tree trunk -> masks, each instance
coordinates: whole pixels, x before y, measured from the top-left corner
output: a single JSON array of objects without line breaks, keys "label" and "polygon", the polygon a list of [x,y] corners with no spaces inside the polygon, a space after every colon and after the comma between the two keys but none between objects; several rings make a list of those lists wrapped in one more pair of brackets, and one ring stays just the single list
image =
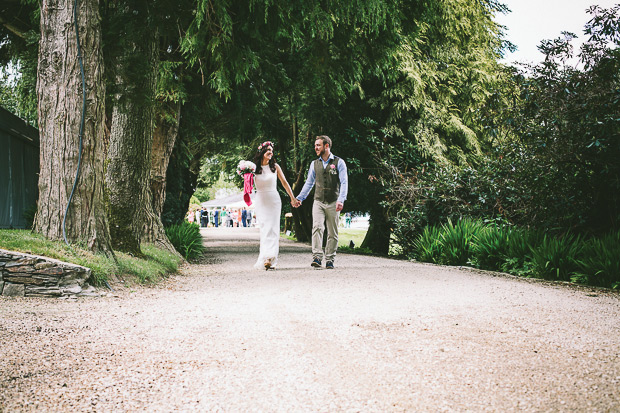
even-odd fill
[{"label": "tree trunk", "polygon": [[178,134],[181,104],[180,101],[175,104],[174,112],[174,119],[170,122],[163,116],[159,116],[157,120],[153,136],[153,142],[151,156],[150,184],[147,190],[146,211],[145,222],[143,234],[143,241],[153,243],[160,247],[176,254],[178,253],[167,238],[161,219],[166,192],[166,173],[174,145]]},{"label": "tree trunk", "polygon": [[[43,0],[41,6],[40,37],[37,79],[38,113],[40,136],[40,155],[39,200],[34,229],[49,239],[58,240],[63,238],[63,219],[78,167],[79,149],[79,133],[82,108],[82,85],[73,17],[74,2],[70,0]],[[83,147],[79,178],[66,219],[67,240],[84,242],[91,250],[112,254],[109,229],[104,204],[104,105],[105,89],[101,43],[101,31],[98,0],[83,0],[79,4],[78,19],[86,88],[86,109],[83,133]]]},{"label": "tree trunk", "polygon": [[391,234],[389,221],[386,216],[385,211],[378,208],[371,212],[371,215],[369,224],[369,228],[363,241],[360,248],[368,248],[374,253],[385,255],[388,255],[389,249],[390,236]]},{"label": "tree trunk", "polygon": [[132,27],[128,31],[135,30],[137,26],[141,28],[142,37],[132,31],[121,43],[122,49],[115,66],[116,89],[113,100],[112,121],[107,160],[106,179],[109,208],[110,230],[114,249],[141,256],[140,244],[144,228],[147,193],[150,177],[151,152],[154,126],[153,117],[153,101],[155,93],[157,66],[157,31],[150,29],[146,23],[148,13],[146,2],[142,1],[128,10],[119,6],[119,13],[135,12],[136,19],[126,19],[126,24]]},{"label": "tree trunk", "polygon": [[195,155],[191,154],[182,132],[184,126],[180,125],[180,132],[170,157],[169,167],[166,172],[166,196],[162,213],[162,222],[167,225],[179,224],[183,222],[186,215],[191,197],[195,191],[199,172],[201,158],[199,154]]},{"label": "tree trunk", "polygon": [[[293,96],[289,96],[289,103],[290,107],[289,114],[292,135],[292,139],[287,139],[286,136],[279,140],[282,147],[282,153],[293,154],[293,172],[289,171],[286,161],[281,163],[283,171],[287,177],[294,175],[295,180],[291,182],[291,187],[294,194],[298,195],[304,185],[307,172],[301,165],[301,161],[298,156],[299,151],[298,148],[298,123],[297,118],[294,114],[292,108],[295,100]],[[311,240],[312,230],[312,205],[313,201],[311,197],[308,197],[299,208],[292,208],[293,222],[293,227],[297,241],[303,242],[307,242]]]}]

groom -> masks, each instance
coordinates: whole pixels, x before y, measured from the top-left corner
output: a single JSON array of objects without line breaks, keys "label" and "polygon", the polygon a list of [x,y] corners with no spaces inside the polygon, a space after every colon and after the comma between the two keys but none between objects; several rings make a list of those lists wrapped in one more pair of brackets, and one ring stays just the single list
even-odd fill
[{"label": "groom", "polygon": [[297,207],[306,199],[312,187],[316,184],[312,214],[313,218],[312,239],[312,248],[313,260],[310,266],[318,268],[322,266],[323,251],[322,247],[324,230],[326,224],[328,237],[324,255],[326,259],[325,269],[333,269],[338,241],[338,226],[339,214],[347,197],[348,187],[347,167],[344,161],[331,153],[332,141],[327,135],[317,136],[314,146],[315,152],[320,157],[311,163],[305,184],[295,201]]}]

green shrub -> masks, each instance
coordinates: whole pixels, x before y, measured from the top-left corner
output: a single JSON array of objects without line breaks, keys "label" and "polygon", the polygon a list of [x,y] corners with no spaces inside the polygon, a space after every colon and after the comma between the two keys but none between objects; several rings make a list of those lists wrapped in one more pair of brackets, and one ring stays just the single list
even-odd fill
[{"label": "green shrub", "polygon": [[501,270],[508,273],[519,276],[533,276],[532,250],[538,247],[545,235],[542,231],[522,229],[512,229],[507,233],[506,256],[504,261],[500,266]]},{"label": "green shrub", "polygon": [[442,224],[440,237],[441,247],[441,254],[440,263],[448,265],[466,265],[468,262],[472,253],[472,243],[475,234],[480,232],[484,226],[481,222],[468,219],[461,219],[454,225],[450,219],[446,224]]},{"label": "green shrub", "polygon": [[565,281],[570,281],[573,274],[577,269],[577,263],[583,244],[580,237],[568,234],[561,237],[548,237],[546,234],[539,245],[532,248],[532,262],[535,277],[552,280]]},{"label": "green shrub", "polygon": [[620,230],[600,238],[590,239],[584,243],[581,257],[577,262],[577,270],[573,278],[573,281],[585,284],[612,288],[616,289],[620,288]]},{"label": "green shrub", "polygon": [[418,241],[422,234],[419,227],[422,226],[425,228],[431,228],[432,226],[421,223],[413,214],[408,211],[401,211],[391,220],[392,228],[392,236],[391,234],[392,243],[396,248],[393,250],[398,251],[398,255],[411,259],[412,258],[417,258],[417,249]]},{"label": "green shrub", "polygon": [[491,270],[499,270],[506,261],[508,254],[508,239],[511,232],[510,228],[492,225],[490,226],[482,227],[474,236],[471,250],[472,254],[472,263],[475,267]]},{"label": "green shrub", "polygon": [[186,259],[194,259],[200,257],[204,252],[204,247],[202,243],[202,237],[200,233],[200,227],[196,224],[183,221],[181,224],[172,225],[166,228],[165,231],[168,238],[177,251]]},{"label": "green shrub", "polygon": [[415,256],[417,260],[422,262],[439,263],[443,246],[440,239],[441,228],[437,226],[427,226],[418,237],[413,246],[415,252]]}]

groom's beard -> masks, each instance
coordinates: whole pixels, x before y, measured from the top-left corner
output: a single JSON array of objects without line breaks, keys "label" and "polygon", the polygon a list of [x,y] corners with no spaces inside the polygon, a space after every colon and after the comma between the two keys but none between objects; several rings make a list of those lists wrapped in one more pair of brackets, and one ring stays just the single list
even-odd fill
[{"label": "groom's beard", "polygon": [[323,156],[325,153],[325,149],[321,150],[318,154],[319,157],[323,157]]}]

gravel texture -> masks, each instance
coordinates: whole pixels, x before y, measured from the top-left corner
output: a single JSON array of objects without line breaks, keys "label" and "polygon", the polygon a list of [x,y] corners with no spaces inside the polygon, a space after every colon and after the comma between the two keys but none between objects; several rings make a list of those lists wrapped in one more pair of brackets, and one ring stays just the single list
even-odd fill
[{"label": "gravel texture", "polygon": [[444,411],[620,411],[620,295],[609,291],[520,279],[509,276],[372,257],[338,254],[335,270],[311,269],[310,246],[282,240],[279,270],[265,272],[251,269],[259,250],[257,229],[202,229],[209,253],[202,263],[189,265],[158,287],[121,288],[106,297],[69,300],[34,298],[0,298],[0,411],[232,411],[331,412]]}]

